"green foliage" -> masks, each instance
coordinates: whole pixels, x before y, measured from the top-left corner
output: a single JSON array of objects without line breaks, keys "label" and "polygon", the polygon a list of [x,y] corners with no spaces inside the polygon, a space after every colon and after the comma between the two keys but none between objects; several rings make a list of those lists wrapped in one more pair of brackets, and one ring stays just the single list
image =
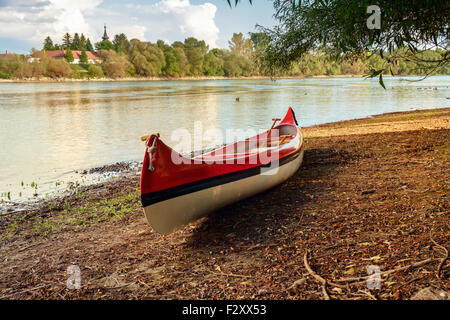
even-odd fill
[{"label": "green foliage", "polygon": [[189,62],[185,53],[183,47],[176,46],[172,45],[173,48],[174,46],[176,56],[177,58],[179,70],[179,76],[185,76],[189,73],[190,67]]},{"label": "green foliage", "polygon": [[241,74],[242,70],[239,65],[238,61],[238,57],[234,55],[227,55],[224,60],[224,72],[227,77],[235,77]]},{"label": "green foliage", "polygon": [[107,40],[103,40],[103,41],[96,43],[95,46],[96,50],[113,50],[115,49],[113,43],[111,41]]},{"label": "green foliage", "polygon": [[14,54],[10,54],[5,60],[0,60],[0,72],[2,73],[1,78],[22,78],[24,77],[24,73],[26,62],[25,57],[21,55]]},{"label": "green foliage", "polygon": [[229,46],[231,53],[237,56],[244,56],[242,57],[250,58],[252,53],[253,48],[253,44],[251,40],[249,39],[245,39],[242,33],[237,33],[239,34],[234,33],[231,40],[229,42]]},{"label": "green foliage", "polygon": [[23,77],[26,78],[39,78],[44,75],[45,70],[43,64],[37,61],[32,62],[24,64],[23,73]]},{"label": "green foliage", "polygon": [[70,63],[74,61],[74,59],[72,51],[70,49],[66,49],[64,56],[65,60]]},{"label": "green foliage", "polygon": [[46,69],[45,75],[49,77],[54,78],[66,77],[72,73],[72,70],[70,66],[66,61],[62,60],[53,59],[49,59],[47,64]]},{"label": "green foliage", "polygon": [[184,44],[184,51],[190,66],[189,70],[188,75],[193,76],[199,76],[203,74],[203,64],[205,55],[208,51],[208,47],[203,39],[200,41],[192,37],[185,39]]},{"label": "green foliage", "polygon": [[[241,1],[239,0],[227,0],[228,3],[231,8],[233,1],[234,3],[234,5],[237,6],[237,4]],[[249,0],[249,3],[252,4],[252,0]],[[295,4],[295,0],[291,0],[294,2]],[[302,0],[298,0],[300,1]]]},{"label": "green foliage", "polygon": [[104,76],[104,75],[103,71],[101,67],[96,65],[90,64],[88,68],[88,73],[90,77],[95,78],[103,78]]},{"label": "green foliage", "polygon": [[44,50],[55,50],[55,45],[53,43],[52,39],[48,36],[44,41],[43,51]]},{"label": "green foliage", "polygon": [[80,40],[80,44],[78,48],[76,49],[79,50],[86,50],[87,48],[87,41],[84,35],[85,34],[81,34]]},{"label": "green foliage", "polygon": [[180,58],[176,49],[170,46],[165,44],[161,41],[157,41],[157,45],[162,51],[164,55],[165,59],[165,64],[161,70],[163,75],[172,76],[172,77],[177,76],[180,74]]},{"label": "green foliage", "polygon": [[0,71],[0,79],[7,79],[12,78],[13,75],[11,74],[4,73]]},{"label": "green foliage", "polygon": [[73,50],[82,50],[81,44],[81,40],[79,35],[77,34],[79,33],[75,33],[70,47]]},{"label": "green foliage", "polygon": [[[134,76],[146,77],[223,76],[230,77],[253,76],[316,76],[323,75],[336,76],[341,75],[370,76],[379,78],[380,85],[384,85],[383,76],[388,74],[401,75],[450,74],[450,66],[442,65],[430,72],[430,66],[436,66],[435,62],[440,60],[447,54],[447,50],[418,50],[414,53],[421,61],[408,59],[412,49],[402,48],[389,52],[389,50],[363,51],[359,54],[336,55],[326,48],[306,52],[298,58],[290,62],[287,68],[269,68],[267,64],[267,53],[271,53],[272,40],[266,32],[256,32],[246,37],[242,33],[234,34],[229,42],[230,50],[214,48],[210,50],[205,42],[191,37],[182,42],[177,41],[169,45],[158,39],[157,44],[133,39],[129,42],[124,34],[115,35],[113,43],[103,41],[97,45],[111,49],[97,51],[103,62],[99,65],[89,65],[86,52],[91,45],[89,39],[85,39],[82,33],[79,38],[80,46],[86,45],[80,57],[81,64],[68,64],[63,60],[50,60],[43,51],[32,50],[30,56],[35,59],[27,62],[24,56],[8,55],[7,59],[0,60],[0,78],[38,78],[42,76],[52,77],[99,78],[103,77],[120,78]],[[56,46],[48,36],[44,42],[44,46]],[[66,59],[70,62],[71,49],[66,49]],[[64,38],[72,39],[67,33]],[[78,36],[74,35],[74,43]]]},{"label": "green foliage", "polygon": [[132,70],[132,66],[125,55],[118,54],[114,51],[110,50],[100,50],[99,53],[101,58],[103,59],[102,68],[105,75],[112,78],[119,78],[124,77],[129,75]]},{"label": "green foliage", "polygon": [[262,32],[258,32],[254,33],[249,33],[251,42],[252,42],[254,49],[261,48],[263,49],[269,44],[270,40],[270,39],[266,33]]},{"label": "green foliage", "polygon": [[115,35],[113,42],[114,50],[119,53],[124,53],[125,55],[128,51],[130,46],[130,44],[125,34],[122,33],[118,35]]},{"label": "green foliage", "polygon": [[[448,2],[439,0],[379,0],[373,3],[369,1],[339,0],[318,0],[296,1],[274,0],[278,25],[269,29],[258,27],[267,35],[270,40],[264,51],[264,60],[267,68],[274,72],[281,68],[285,70],[289,69],[293,63],[313,51],[322,50],[335,57],[350,56],[362,59],[367,58],[366,52],[380,52],[380,58],[385,63],[371,61],[372,68],[368,76],[378,76],[382,85],[382,74],[387,72],[401,61],[410,61],[420,65],[425,75],[432,74],[449,64],[450,58],[448,36]],[[373,16],[373,11],[366,12],[371,4],[377,5],[381,10],[381,24],[379,28],[369,28],[367,22]],[[443,51],[436,59],[424,60],[420,49],[442,49]],[[343,69],[352,69],[348,72],[354,71],[349,65]],[[236,0],[235,5],[240,1]]]},{"label": "green foliage", "polygon": [[204,60],[204,74],[208,76],[223,76],[225,75],[224,64],[224,57],[226,56],[226,52],[218,49],[213,49],[206,54]]},{"label": "green foliage", "polygon": [[83,50],[80,56],[80,62],[83,63],[87,64],[88,62],[88,57],[85,50]]},{"label": "green foliage", "polygon": [[63,49],[67,49],[71,48],[72,42],[72,38],[70,34],[68,33],[66,33],[63,38],[62,41],[62,43],[61,48]]},{"label": "green foliage", "polygon": [[134,66],[137,74],[144,76],[157,76],[162,75],[162,70],[166,65],[164,53],[158,45],[153,44],[149,42],[142,42],[136,39],[133,39],[130,44],[129,55],[130,61]]},{"label": "green foliage", "polygon": [[88,37],[86,44],[86,50],[89,51],[94,51],[94,48],[92,44],[91,43],[90,39]]}]

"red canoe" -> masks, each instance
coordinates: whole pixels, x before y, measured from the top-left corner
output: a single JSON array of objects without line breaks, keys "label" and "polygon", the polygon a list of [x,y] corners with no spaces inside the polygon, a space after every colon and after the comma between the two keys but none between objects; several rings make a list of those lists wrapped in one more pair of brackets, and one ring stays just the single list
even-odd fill
[{"label": "red canoe", "polygon": [[146,141],[147,151],[144,158],[141,179],[141,198],[147,220],[156,231],[162,234],[167,234],[215,210],[278,185],[294,174],[300,166],[303,158],[303,138],[291,107],[282,121],[277,125],[263,133],[192,158],[185,157],[175,151],[162,142],[158,135],[150,135]]}]

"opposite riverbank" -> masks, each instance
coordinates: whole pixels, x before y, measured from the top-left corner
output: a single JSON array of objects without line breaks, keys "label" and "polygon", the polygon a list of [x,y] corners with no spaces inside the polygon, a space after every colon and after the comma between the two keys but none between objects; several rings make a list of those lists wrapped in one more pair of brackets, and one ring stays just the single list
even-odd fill
[{"label": "opposite riverbank", "polygon": [[[419,290],[428,287],[449,291],[446,250],[449,246],[449,204],[450,108],[442,109],[395,113],[304,128],[306,151],[303,165],[297,173],[282,185],[218,211],[168,236],[159,235],[150,228],[143,215],[139,199],[139,177],[131,176],[87,188],[69,197],[17,215],[9,214],[1,218],[0,285],[0,299],[318,299],[328,296],[332,299],[409,299]],[[367,268],[371,265],[380,268],[382,280],[380,290],[368,290],[366,284]],[[81,272],[81,289],[67,290],[67,270],[70,265],[78,265]],[[326,295],[311,270],[327,281]]]},{"label": "opposite riverbank", "polygon": [[[137,81],[135,82],[144,81],[193,81],[216,80],[256,80],[267,79],[271,80],[292,79],[324,78],[360,78],[364,75],[318,75],[316,76],[278,76],[274,77],[268,76],[247,76],[249,77],[242,76],[236,77],[214,76],[186,77],[134,77],[112,78],[88,78],[84,79],[68,78],[50,78],[42,77],[38,79],[33,78],[27,79],[0,79],[0,83],[36,83],[43,82],[41,83],[54,82],[120,82]],[[386,77],[390,77],[392,75],[385,75]]]}]

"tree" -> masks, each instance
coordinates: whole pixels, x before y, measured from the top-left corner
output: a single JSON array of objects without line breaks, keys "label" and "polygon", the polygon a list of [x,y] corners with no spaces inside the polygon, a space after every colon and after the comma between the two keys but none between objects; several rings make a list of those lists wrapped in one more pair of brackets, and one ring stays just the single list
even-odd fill
[{"label": "tree", "polygon": [[99,54],[103,61],[102,64],[102,68],[106,76],[113,78],[119,78],[124,77],[130,74],[133,70],[132,66],[128,60],[125,55],[118,54],[112,50],[99,50]]},{"label": "tree", "polygon": [[164,55],[165,60],[165,64],[162,69],[162,73],[165,75],[172,76],[177,76],[180,74],[179,57],[178,57],[176,49],[166,44],[162,41],[158,39],[157,44],[158,48],[162,50]]},{"label": "tree", "polygon": [[[178,44],[173,43],[172,46],[175,49],[175,53],[177,58],[179,69],[179,76],[184,76],[188,74],[190,69],[189,61],[188,60],[186,55],[184,51],[184,46],[181,42],[178,42]],[[179,44],[181,43],[181,47]]]},{"label": "tree", "polygon": [[166,63],[162,70],[163,74],[170,76],[175,76],[179,75],[180,71],[176,51],[177,50],[172,48],[165,51],[164,50],[164,55]]},{"label": "tree", "polygon": [[86,50],[89,51],[94,51],[94,48],[90,41],[90,40],[88,37],[86,44]]},{"label": "tree", "polygon": [[250,32],[249,35],[250,35],[250,39],[253,44],[253,49],[256,50],[259,48],[265,48],[268,44],[270,40],[270,39],[266,33],[262,32],[256,32],[254,33]]},{"label": "tree", "polygon": [[183,49],[184,51],[184,47],[185,47],[183,42],[179,41],[174,41],[176,42],[173,42],[171,46],[176,49],[179,48]]},{"label": "tree", "polygon": [[74,59],[72,51],[70,49],[66,49],[65,54],[64,56],[66,61],[70,63],[74,61]]},{"label": "tree", "polygon": [[[226,65],[229,71],[230,64],[237,64],[232,68],[235,70],[240,70],[235,72],[239,73],[232,76],[247,76],[251,74],[254,68],[250,60],[253,54],[253,44],[251,40],[244,38],[243,33],[234,33],[231,40],[229,43],[231,54],[235,56],[235,58],[227,58]],[[227,72],[227,68],[225,68],[226,73]]]},{"label": "tree", "polygon": [[[434,50],[417,50],[416,55],[420,61],[402,59],[386,68],[387,61],[394,61],[395,57],[405,56],[412,52],[411,48],[397,48],[391,52],[387,49],[374,51],[366,50],[358,54],[351,51],[337,55],[329,45],[319,45],[292,60],[286,68],[272,68],[267,61],[280,59],[276,52],[284,47],[274,48],[277,40],[270,36],[270,32],[255,32],[246,37],[241,33],[235,33],[229,41],[230,49],[209,49],[205,42],[191,37],[181,41],[174,42],[170,45],[161,40],[155,43],[140,41],[136,39],[128,40],[125,34],[115,35],[113,42],[103,41],[96,44],[104,62],[97,68],[90,68],[89,77],[102,76],[103,72],[109,77],[142,76],[150,77],[163,75],[172,77],[183,76],[227,76],[231,77],[257,75],[281,76],[285,75],[300,76],[332,75],[349,74],[353,75],[370,74],[377,70],[381,70],[378,76],[389,73],[396,75],[450,74],[450,65],[444,65],[429,72],[435,62],[445,57],[448,51],[440,49]],[[49,59],[45,52],[33,50],[31,55],[39,63],[31,64],[22,59],[15,58],[10,61],[0,60],[0,77],[27,77],[45,74]],[[62,49],[69,42],[73,45],[78,42],[81,48],[80,63],[88,63],[87,50],[93,50],[90,40],[81,35],[74,34],[73,41],[67,32],[63,39]],[[44,49],[53,47],[59,50],[59,45],[52,42],[48,36],[44,41]],[[73,62],[73,53],[69,47],[65,52],[66,61]],[[51,62],[56,69],[64,69],[64,64],[56,65]],[[296,50],[295,43],[284,51]],[[323,0],[326,5],[332,0]],[[76,77],[78,71],[70,75]]]},{"label": "tree", "polygon": [[161,75],[163,67],[165,66],[165,59],[163,51],[156,45],[149,42],[142,42],[136,39],[132,39],[130,43],[129,56],[131,61],[135,68],[137,74],[145,76],[156,76]]},{"label": "tree", "polygon": [[79,36],[78,33],[75,33],[71,44],[71,49],[74,50],[82,50],[81,45],[81,41]]},{"label": "tree", "polygon": [[80,39],[80,49],[78,50],[87,50],[87,42],[85,37],[84,34],[81,34]]},{"label": "tree", "polygon": [[71,48],[72,40],[72,39],[69,33],[66,33],[63,38],[62,41],[62,45],[60,46],[64,49],[69,49]]},{"label": "tree", "polygon": [[104,75],[103,71],[101,67],[93,64],[90,64],[88,68],[88,73],[90,77],[96,78],[100,78],[104,77]]},{"label": "tree", "polygon": [[236,77],[241,75],[242,74],[242,70],[240,67],[239,60],[238,56],[237,56],[233,54],[229,54],[225,57],[224,64],[224,71],[226,76],[231,77]]},{"label": "tree", "polygon": [[204,57],[208,50],[208,46],[206,44],[203,40],[200,41],[192,37],[185,39],[184,44],[184,50],[187,58],[189,62],[190,66],[189,74],[192,76],[198,76],[202,74],[203,68],[203,63]]},{"label": "tree", "polygon": [[247,39],[244,38],[242,33],[233,33],[232,39],[227,43],[229,43],[230,51],[234,54],[238,56],[243,56],[249,58],[251,57],[252,53],[253,46],[251,40]]},{"label": "tree", "polygon": [[45,37],[44,43],[43,50],[55,50],[54,45],[52,40],[48,35],[46,39]]},{"label": "tree", "polygon": [[112,42],[114,46],[115,51],[119,53],[127,53],[130,46],[130,44],[125,34],[123,33],[122,33],[118,35],[115,35],[113,42]]},{"label": "tree", "polygon": [[270,40],[266,33],[262,32],[257,32],[253,33],[249,33],[250,37],[250,41],[252,42],[253,46],[253,50],[252,59],[254,64],[255,70],[258,74],[266,74],[265,66],[264,61],[265,55],[264,57],[264,52]]},{"label": "tree", "polygon": [[224,57],[225,57],[227,53],[225,50],[221,50],[216,48],[210,51],[205,55],[203,67],[204,67],[204,74],[210,76],[223,76],[225,75],[224,64]]},{"label": "tree", "polygon": [[[379,0],[375,2],[376,6],[371,6],[371,1],[337,0],[312,0],[294,1],[274,0],[274,7],[276,11],[275,16],[279,24],[273,28],[258,28],[269,36],[270,42],[265,51],[266,64],[273,70],[278,67],[289,68],[292,62],[297,60],[307,53],[322,48],[336,57],[349,56],[355,59],[363,57],[367,51],[378,52],[384,61],[382,69],[374,69],[369,72],[369,76],[379,76],[382,86],[382,73],[388,70],[400,60],[410,60],[420,64],[427,73],[431,73],[445,65],[449,65],[450,59],[448,32],[449,23],[448,16],[448,1],[434,0]],[[443,53],[434,59],[426,60],[421,53],[424,49],[442,49]],[[384,55],[382,51],[387,51],[388,55]],[[234,0],[236,5],[241,0]],[[232,0],[227,0],[230,5]],[[397,50],[404,48],[409,50]]]},{"label": "tree", "polygon": [[85,50],[83,50],[80,56],[80,62],[84,64],[87,64],[88,62],[88,57]]},{"label": "tree", "polygon": [[95,45],[96,50],[114,50],[114,45],[110,42],[112,41],[106,40],[102,40],[104,41],[98,42]]},{"label": "tree", "polygon": [[56,77],[63,77],[68,76],[71,72],[72,74],[72,70],[67,62],[63,60],[51,59],[49,59],[45,75],[46,75],[53,78]]}]

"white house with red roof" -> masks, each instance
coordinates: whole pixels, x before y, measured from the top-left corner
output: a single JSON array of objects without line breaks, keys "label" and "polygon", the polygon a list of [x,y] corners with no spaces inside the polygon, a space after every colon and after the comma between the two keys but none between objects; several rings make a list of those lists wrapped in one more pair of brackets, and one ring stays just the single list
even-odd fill
[{"label": "white house with red roof", "polygon": [[[47,50],[49,51],[45,51],[45,52],[49,58],[58,59],[64,59],[65,57],[66,50]],[[94,64],[101,63],[101,59],[99,55],[97,53],[90,51],[85,51],[88,59],[88,63]],[[80,50],[72,50],[72,54],[75,60],[71,63],[78,64],[79,64],[81,59],[82,51]]]}]

